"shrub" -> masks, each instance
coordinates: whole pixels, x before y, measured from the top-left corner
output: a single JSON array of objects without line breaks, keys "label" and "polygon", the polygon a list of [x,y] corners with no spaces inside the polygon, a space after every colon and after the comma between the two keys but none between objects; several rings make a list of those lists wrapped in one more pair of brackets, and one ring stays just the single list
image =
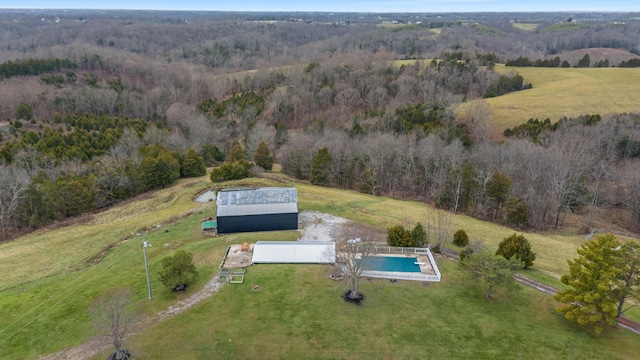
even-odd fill
[{"label": "shrub", "polygon": [[210,179],[213,183],[230,180],[236,180],[246,178],[251,175],[251,163],[245,160],[240,161],[226,162],[222,165],[213,169],[210,175]]},{"label": "shrub", "polygon": [[410,233],[411,237],[411,242],[412,242],[411,246],[416,247],[426,247],[428,244],[428,240],[429,240],[426,232],[422,224],[418,222],[411,231]]},{"label": "shrub", "polygon": [[459,229],[454,233],[453,238],[453,244],[460,247],[464,247],[468,245],[469,241],[469,238],[467,234],[463,229]]},{"label": "shrub", "polygon": [[514,257],[524,263],[524,269],[531,267],[536,257],[536,253],[532,252],[530,243],[523,235],[519,235],[514,233],[514,234],[502,240],[499,245],[496,255],[500,255],[507,259]]},{"label": "shrub", "polygon": [[409,246],[412,242],[411,232],[400,225],[396,225],[391,227],[387,229],[387,241],[390,246],[405,247]]}]

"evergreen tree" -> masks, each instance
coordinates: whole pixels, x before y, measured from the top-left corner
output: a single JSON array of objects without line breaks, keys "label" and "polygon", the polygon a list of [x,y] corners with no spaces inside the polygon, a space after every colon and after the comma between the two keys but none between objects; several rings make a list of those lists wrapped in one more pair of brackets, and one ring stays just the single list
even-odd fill
[{"label": "evergreen tree", "polygon": [[256,164],[266,170],[272,170],[273,162],[273,156],[266,142],[262,141],[258,146],[255,153],[254,158]]},{"label": "evergreen tree", "polygon": [[469,243],[469,237],[467,233],[462,229],[459,229],[454,233],[453,238],[453,244],[460,247],[464,247],[468,245]]},{"label": "evergreen tree", "polygon": [[523,262],[525,269],[531,267],[536,257],[536,253],[532,252],[530,243],[522,234],[518,235],[514,233],[514,234],[502,240],[499,244],[498,250],[496,251],[496,255],[500,255],[507,259],[511,259],[513,257]]},{"label": "evergreen tree", "polygon": [[226,160],[230,162],[237,161],[247,160],[247,155],[244,149],[240,143],[236,141],[232,144],[229,153]]},{"label": "evergreen tree", "polygon": [[245,160],[241,161],[225,162],[220,166],[212,169],[210,176],[210,180],[215,183],[230,180],[234,180],[246,178],[251,175],[251,163]]},{"label": "evergreen tree", "polygon": [[523,199],[515,197],[510,197],[506,204],[507,219],[507,223],[519,227],[528,227],[529,212],[528,207],[526,203]]},{"label": "evergreen tree", "polygon": [[411,236],[412,244],[411,246],[415,247],[422,248],[426,247],[428,244],[428,240],[429,240],[426,232],[422,224],[418,222],[411,231]]},{"label": "evergreen tree", "polygon": [[488,207],[493,210],[493,218],[495,219],[502,210],[503,206],[509,198],[511,193],[512,181],[506,174],[501,173],[495,170],[487,182],[485,189],[485,194],[487,198]]},{"label": "evergreen tree", "polygon": [[620,300],[615,292],[624,287],[624,282],[620,280],[623,270],[620,265],[622,244],[612,234],[600,235],[584,244],[577,250],[579,257],[567,261],[569,266],[569,274],[561,276],[561,282],[569,286],[569,289],[560,292],[553,297],[560,302],[569,305],[556,310],[568,320],[586,326],[592,327],[597,335],[606,327],[612,327],[616,325]]},{"label": "evergreen tree", "polygon": [[396,225],[387,229],[387,242],[390,246],[401,247],[407,247],[411,245],[413,241],[412,237],[412,233],[401,225]]},{"label": "evergreen tree", "polygon": [[21,102],[18,107],[16,113],[16,119],[18,120],[22,119],[23,120],[31,120],[33,117],[33,112],[32,108],[29,104],[25,102]]},{"label": "evergreen tree", "polygon": [[590,59],[589,54],[585,54],[578,62],[576,66],[577,67],[582,68],[586,68],[590,67]]},{"label": "evergreen tree", "polygon": [[319,149],[317,153],[314,157],[312,162],[311,175],[310,179],[312,184],[317,185],[330,185],[332,178],[332,157],[327,147]]},{"label": "evergreen tree", "polygon": [[205,166],[211,166],[224,161],[224,153],[217,147],[213,145],[207,144],[202,145],[201,155],[205,162]]},{"label": "evergreen tree", "polygon": [[187,178],[192,177],[196,177],[201,176],[206,174],[206,168],[204,160],[202,157],[195,149],[191,148],[186,151],[183,162],[182,167],[182,175]]},{"label": "evergreen tree", "polygon": [[[622,269],[621,276],[624,286],[617,291],[616,295],[619,299],[616,318],[616,323],[617,323],[622,313],[632,307],[640,301],[640,242],[629,240],[621,246],[621,259],[619,267]],[[624,306],[627,299],[631,299],[635,300],[635,304],[624,310]]]},{"label": "evergreen tree", "polygon": [[159,145],[148,145],[140,150],[144,157],[140,167],[144,182],[148,189],[153,189],[162,188],[172,184],[180,175],[180,165],[177,154]]}]

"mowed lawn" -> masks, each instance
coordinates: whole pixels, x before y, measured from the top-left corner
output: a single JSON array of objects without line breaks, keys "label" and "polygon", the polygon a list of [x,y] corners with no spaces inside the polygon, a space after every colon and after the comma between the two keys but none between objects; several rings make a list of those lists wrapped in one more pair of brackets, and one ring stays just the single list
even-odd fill
[{"label": "mowed lawn", "polygon": [[[344,302],[340,296],[346,284],[329,279],[330,267],[325,265],[258,265],[249,268],[243,285],[226,284],[220,292],[185,313],[167,320],[150,329],[129,339],[128,346],[137,359],[472,359],[636,359],[640,349],[638,335],[625,330],[612,330],[598,336],[565,320],[555,312],[555,303],[551,298],[527,287],[510,295],[499,292],[494,300],[488,301],[483,298],[485,288],[464,277],[451,260],[438,259],[443,275],[443,283],[426,285],[420,282],[400,281],[393,284],[387,280],[363,280],[364,305],[357,306]],[[103,359],[109,354],[105,352],[92,359]]]},{"label": "mowed lawn", "polygon": [[[243,285],[225,285],[222,292],[197,307],[158,325],[142,338],[132,338],[131,349],[141,359],[166,358],[178,349],[186,349],[182,358],[263,358],[273,343],[284,348],[272,358],[289,358],[289,353],[304,358],[398,358],[422,358],[425,350],[437,349],[442,358],[453,357],[494,358],[496,354],[510,354],[508,348],[519,341],[534,347],[524,331],[514,333],[513,327],[526,329],[533,320],[535,334],[548,332],[549,339],[533,338],[546,345],[536,353],[543,358],[568,358],[556,339],[577,344],[592,342],[601,346],[588,351],[610,358],[628,358],[626,348],[640,350],[627,344],[627,331],[612,331],[593,338],[589,331],[569,324],[555,313],[551,298],[526,289],[512,299],[501,296],[488,304],[482,297],[482,287],[471,291],[470,282],[462,278],[453,264],[443,260],[443,283],[428,286],[411,282],[364,281],[367,302],[362,308],[344,304],[339,298],[345,284],[329,280],[327,266],[251,266]],[[214,186],[204,178],[178,182],[174,187],[154,192],[94,215],[78,225],[53,229],[44,229],[0,246],[0,266],[4,274],[0,281],[0,359],[31,359],[82,343],[94,337],[88,310],[93,301],[112,289],[129,288],[147,317],[196,292],[214,275],[228,245],[259,240],[295,240],[297,231],[236,234],[207,238],[199,233],[201,219],[215,214],[215,205],[192,202],[197,193]],[[412,201],[404,201],[309,185],[280,174],[264,174],[271,179],[249,179],[233,182],[230,186],[295,186],[299,191],[299,210],[318,210],[369,225],[384,235],[386,226],[400,224],[410,227],[418,221],[425,223],[439,212],[426,204]],[[566,260],[576,256],[575,250],[585,239],[579,235],[572,236],[525,233],[538,255],[534,268],[526,274],[558,287],[557,278],[567,271]],[[160,260],[178,248],[193,252],[201,277],[186,293],[174,293],[163,288],[158,279]],[[441,213],[451,217],[451,229],[464,228],[472,239],[482,240],[491,249],[515,230],[460,215]],[[148,302],[140,230],[147,230],[148,253],[154,297]],[[460,348],[458,341],[476,345]],[[531,307],[544,306],[540,311],[531,311]],[[254,292],[253,284],[261,288]]]},{"label": "mowed lawn", "polygon": [[639,69],[621,68],[547,68],[525,67],[507,67],[498,65],[495,70],[503,74],[513,70],[523,76],[525,80],[533,85],[532,89],[516,92],[493,98],[487,99],[493,110],[493,128],[495,137],[500,138],[504,129],[513,127],[526,122],[531,118],[542,120],[549,118],[554,123],[564,116],[570,117],[585,114],[599,114],[640,112],[640,73]]}]

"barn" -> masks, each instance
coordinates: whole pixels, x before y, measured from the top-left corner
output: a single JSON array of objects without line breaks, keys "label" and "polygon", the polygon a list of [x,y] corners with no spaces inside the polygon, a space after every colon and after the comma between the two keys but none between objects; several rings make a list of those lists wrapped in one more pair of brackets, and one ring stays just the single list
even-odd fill
[{"label": "barn", "polygon": [[298,230],[298,209],[297,205],[298,197],[296,188],[283,188],[269,187],[267,188],[235,189],[227,189],[219,191],[217,197],[217,233],[222,234],[230,233],[283,230]]}]

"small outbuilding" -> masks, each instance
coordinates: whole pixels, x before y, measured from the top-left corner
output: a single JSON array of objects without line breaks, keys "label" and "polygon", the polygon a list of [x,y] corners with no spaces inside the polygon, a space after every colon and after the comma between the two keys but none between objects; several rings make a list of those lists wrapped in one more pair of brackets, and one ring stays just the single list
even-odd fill
[{"label": "small outbuilding", "polygon": [[205,235],[217,235],[217,222],[215,221],[205,221],[203,222],[202,223],[202,234]]},{"label": "small outbuilding", "polygon": [[270,187],[268,188],[236,189],[226,189],[218,192],[216,201],[217,207],[217,234],[244,232],[287,230],[298,230],[298,197],[296,188],[280,188]]},{"label": "small outbuilding", "polygon": [[252,264],[267,263],[292,263],[315,264],[330,264],[335,262],[335,243],[331,242],[312,241],[308,242],[282,241],[258,241],[254,246],[253,251]]}]

